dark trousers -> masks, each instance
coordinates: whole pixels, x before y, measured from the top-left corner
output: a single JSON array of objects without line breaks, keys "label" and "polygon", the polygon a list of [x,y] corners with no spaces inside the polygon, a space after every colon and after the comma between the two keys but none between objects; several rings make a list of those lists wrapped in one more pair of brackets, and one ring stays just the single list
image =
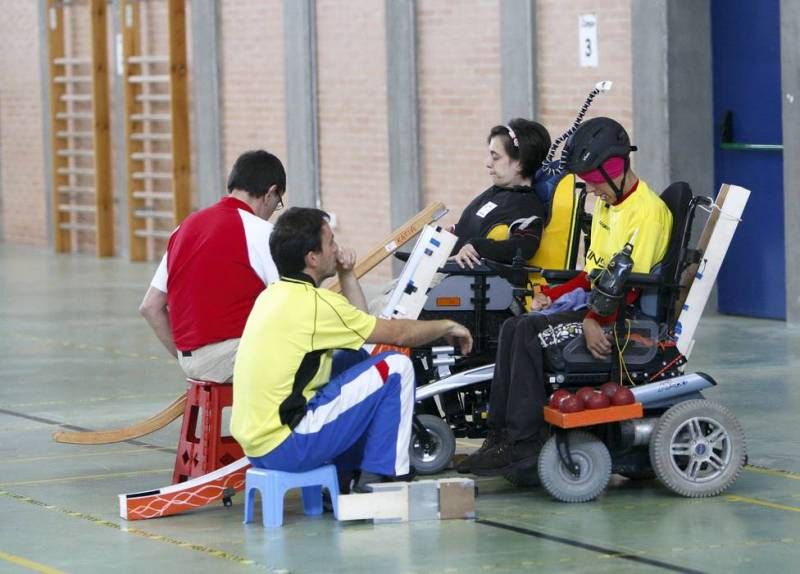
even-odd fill
[{"label": "dark trousers", "polygon": [[545,359],[538,335],[540,331],[559,323],[579,321],[585,316],[585,311],[557,313],[549,316],[530,314],[513,317],[503,323],[500,333],[494,375],[491,386],[488,420],[490,428],[497,430],[506,429],[512,442],[531,440],[540,434],[544,426],[543,409],[546,399],[546,393],[544,375]]}]

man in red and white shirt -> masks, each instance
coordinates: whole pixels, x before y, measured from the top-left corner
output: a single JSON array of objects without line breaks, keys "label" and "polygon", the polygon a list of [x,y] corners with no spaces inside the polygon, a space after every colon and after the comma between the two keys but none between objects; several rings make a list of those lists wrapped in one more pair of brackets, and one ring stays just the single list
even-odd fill
[{"label": "man in red and white shirt", "polygon": [[277,281],[279,277],[269,250],[269,237],[273,227],[267,220],[281,206],[286,183],[285,169],[278,158],[263,150],[245,152],[236,161],[227,180],[228,195],[212,206],[191,214],[171,235],[167,248],[139,310],[165,347],[176,357],[188,377],[222,383],[231,379],[235,355],[245,323],[257,297],[269,284]]}]

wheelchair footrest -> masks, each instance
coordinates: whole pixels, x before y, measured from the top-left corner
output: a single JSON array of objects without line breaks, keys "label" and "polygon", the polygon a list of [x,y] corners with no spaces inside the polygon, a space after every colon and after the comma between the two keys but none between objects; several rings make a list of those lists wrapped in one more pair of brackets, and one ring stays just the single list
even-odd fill
[{"label": "wheelchair footrest", "polygon": [[544,406],[544,415],[545,421],[555,426],[562,428],[575,428],[625,420],[639,418],[643,417],[643,407],[641,403],[627,404],[629,405],[613,406],[597,409],[590,409],[572,413],[563,413],[549,406]]}]

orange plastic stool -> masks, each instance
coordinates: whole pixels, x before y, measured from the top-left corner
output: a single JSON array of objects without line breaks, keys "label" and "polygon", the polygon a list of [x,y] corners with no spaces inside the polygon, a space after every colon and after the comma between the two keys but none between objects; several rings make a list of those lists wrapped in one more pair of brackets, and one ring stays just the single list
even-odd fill
[{"label": "orange plastic stool", "polygon": [[[232,405],[232,383],[216,383],[188,378],[187,400],[178,445],[172,481],[175,484],[210,473],[243,457],[244,452],[232,436],[222,436],[221,430],[223,409]],[[201,423],[198,436],[198,420]]]}]

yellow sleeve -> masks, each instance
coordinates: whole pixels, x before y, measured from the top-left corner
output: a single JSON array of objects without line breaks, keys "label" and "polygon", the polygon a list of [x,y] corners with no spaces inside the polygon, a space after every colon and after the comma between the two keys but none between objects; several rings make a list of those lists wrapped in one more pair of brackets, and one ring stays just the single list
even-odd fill
[{"label": "yellow sleeve", "polygon": [[650,209],[639,211],[632,222],[630,235],[633,246],[632,258],[634,262],[633,273],[649,273],[654,266],[662,260],[666,253],[670,238],[672,221],[671,214],[667,208],[662,209],[656,202]]},{"label": "yellow sleeve", "polygon": [[325,290],[317,290],[315,328],[312,337],[312,346],[314,350],[329,349],[359,349],[374,330],[377,318],[356,308],[344,296]]}]

